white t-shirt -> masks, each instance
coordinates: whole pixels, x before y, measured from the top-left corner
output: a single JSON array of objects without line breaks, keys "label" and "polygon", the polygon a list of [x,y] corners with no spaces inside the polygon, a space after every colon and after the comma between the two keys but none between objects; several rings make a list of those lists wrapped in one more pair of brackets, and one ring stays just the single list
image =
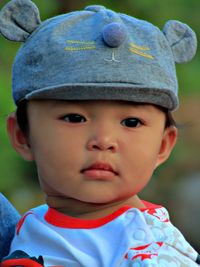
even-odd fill
[{"label": "white t-shirt", "polygon": [[118,210],[104,218],[89,220],[75,218],[64,215],[46,205],[43,205],[29,211],[19,222],[16,230],[16,234],[11,246],[11,253],[16,250],[22,250],[32,257],[37,257],[42,256],[44,261],[44,266],[49,267],[61,266],[70,267],[164,267],[191,267],[199,266],[196,262],[198,255],[196,251],[192,248],[179,231],[170,223],[167,209],[145,202],[146,209],[138,209],[127,206],[122,207]]}]

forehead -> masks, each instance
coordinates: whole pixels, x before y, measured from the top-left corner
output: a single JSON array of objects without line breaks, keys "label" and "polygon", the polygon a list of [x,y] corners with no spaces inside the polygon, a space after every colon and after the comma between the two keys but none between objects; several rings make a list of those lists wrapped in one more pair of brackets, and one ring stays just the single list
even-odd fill
[{"label": "forehead", "polygon": [[71,100],[41,100],[30,100],[32,101],[28,101],[30,107],[34,107],[34,109],[42,109],[40,110],[48,109],[52,110],[56,109],[60,109],[69,107],[86,108],[84,109],[90,108],[88,109],[94,108],[103,109],[107,108],[118,109],[116,108],[123,109],[130,109],[145,110],[149,111],[154,110],[158,110],[162,109],[154,105],[146,103],[141,103],[128,101],[108,100]]}]

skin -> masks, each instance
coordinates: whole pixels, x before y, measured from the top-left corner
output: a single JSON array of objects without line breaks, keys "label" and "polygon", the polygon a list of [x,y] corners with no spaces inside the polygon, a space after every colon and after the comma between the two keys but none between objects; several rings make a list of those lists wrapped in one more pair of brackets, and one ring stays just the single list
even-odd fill
[{"label": "skin", "polygon": [[[35,161],[41,187],[46,197],[47,204],[65,214],[79,218],[92,219],[105,216],[122,206],[127,205],[138,208],[144,208],[144,204],[137,195],[148,183],[155,169],[161,164],[167,160],[176,142],[178,130],[174,127],[165,128],[165,114],[158,108],[152,105],[146,104],[137,105],[132,103],[120,101],[64,101],[42,100],[33,100],[28,102],[29,135],[25,135],[18,126],[15,114],[11,114],[7,121],[8,131],[13,147],[25,160]],[[112,166],[112,170],[104,167],[108,165]]]}]

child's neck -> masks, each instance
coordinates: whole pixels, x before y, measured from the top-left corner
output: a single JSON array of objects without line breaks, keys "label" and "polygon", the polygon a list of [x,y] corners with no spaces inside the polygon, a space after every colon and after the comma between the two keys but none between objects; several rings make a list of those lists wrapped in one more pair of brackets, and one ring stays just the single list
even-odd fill
[{"label": "child's neck", "polygon": [[47,200],[47,204],[52,208],[54,208],[58,211],[66,215],[79,218],[86,219],[96,219],[107,216],[121,207],[126,205],[137,208],[145,208],[145,206],[138,196],[133,196],[130,198],[120,201],[112,203],[104,204],[98,204],[83,202],[75,199],[60,197],[50,197],[48,196],[46,200]]}]

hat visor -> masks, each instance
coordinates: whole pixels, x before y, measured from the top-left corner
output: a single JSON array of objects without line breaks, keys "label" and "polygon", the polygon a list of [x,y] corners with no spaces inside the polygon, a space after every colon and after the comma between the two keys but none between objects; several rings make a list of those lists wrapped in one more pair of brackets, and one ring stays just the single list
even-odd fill
[{"label": "hat visor", "polygon": [[30,93],[26,94],[25,99],[29,100],[34,99],[69,100],[114,100],[127,101],[152,104],[156,105],[161,106],[170,110],[174,110],[178,107],[178,103],[177,99],[175,95],[171,90],[162,88],[150,88],[144,87],[140,84],[118,83],[86,83],[82,84],[78,83],[76,84],[66,84],[58,86],[53,86],[40,89],[33,91]]}]

